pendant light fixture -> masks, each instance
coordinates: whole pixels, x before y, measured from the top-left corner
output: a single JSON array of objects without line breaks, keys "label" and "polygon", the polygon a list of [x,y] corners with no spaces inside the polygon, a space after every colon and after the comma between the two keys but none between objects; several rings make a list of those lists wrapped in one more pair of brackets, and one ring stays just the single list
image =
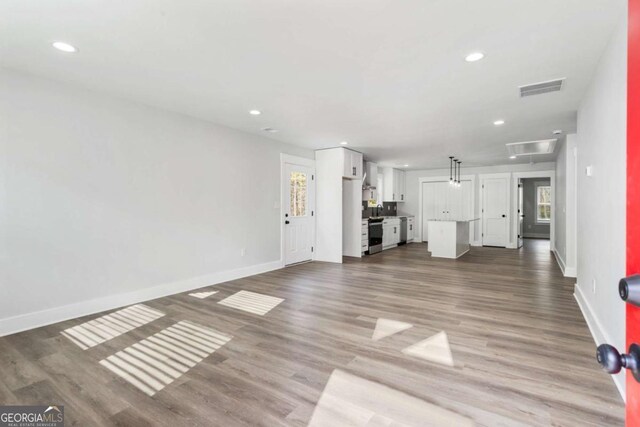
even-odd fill
[{"label": "pendant light fixture", "polygon": [[454,181],[453,176],[453,162],[454,156],[449,156],[450,160],[450,177],[449,184],[452,185],[453,185]]},{"label": "pendant light fixture", "polygon": [[459,161],[458,164],[458,175],[457,186],[460,187],[461,187],[461,165],[462,161]]}]

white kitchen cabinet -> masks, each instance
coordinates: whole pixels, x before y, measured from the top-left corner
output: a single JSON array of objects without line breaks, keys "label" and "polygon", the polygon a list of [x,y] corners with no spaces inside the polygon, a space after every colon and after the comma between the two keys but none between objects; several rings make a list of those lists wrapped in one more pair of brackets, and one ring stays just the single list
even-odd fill
[{"label": "white kitchen cabinet", "polygon": [[407,220],[407,241],[408,243],[413,241],[415,237],[415,218],[413,217],[408,217]]},{"label": "white kitchen cabinet", "polygon": [[337,148],[343,151],[343,177],[349,179],[362,179],[363,175],[363,154],[349,149],[341,148]]},{"label": "white kitchen cabinet", "polygon": [[361,223],[361,253],[363,254],[367,251],[369,250],[369,239],[368,220],[362,220]]},{"label": "white kitchen cabinet", "polygon": [[404,202],[406,199],[405,190],[406,192],[405,186],[406,182],[405,172],[397,169],[386,167],[388,168],[384,168],[384,191],[383,193],[385,202]]},{"label": "white kitchen cabinet", "polygon": [[400,240],[400,220],[393,218],[391,219],[387,219],[383,221],[383,250],[391,248],[397,246]]},{"label": "white kitchen cabinet", "polygon": [[368,189],[363,190],[362,196],[362,200],[364,201],[368,201],[372,200],[376,202],[378,194],[376,189],[370,188]]}]

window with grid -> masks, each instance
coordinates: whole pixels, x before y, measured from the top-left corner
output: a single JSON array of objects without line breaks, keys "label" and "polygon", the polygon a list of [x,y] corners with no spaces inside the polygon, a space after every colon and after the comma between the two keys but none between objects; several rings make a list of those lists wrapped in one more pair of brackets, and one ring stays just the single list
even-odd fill
[{"label": "window with grid", "polygon": [[291,172],[290,177],[290,215],[293,217],[301,217],[306,216],[307,208],[307,174],[300,172]]},{"label": "window with grid", "polygon": [[535,189],[537,190],[536,209],[536,222],[541,223],[546,223],[550,222],[551,216],[551,186],[539,186]]}]

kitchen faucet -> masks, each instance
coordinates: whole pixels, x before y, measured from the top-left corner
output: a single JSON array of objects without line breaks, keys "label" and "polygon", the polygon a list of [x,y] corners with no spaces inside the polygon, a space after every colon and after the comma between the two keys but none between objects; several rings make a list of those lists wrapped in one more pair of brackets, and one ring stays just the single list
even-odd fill
[{"label": "kitchen faucet", "polygon": [[380,216],[380,211],[378,211],[382,208],[383,210],[383,206],[380,204],[379,203],[376,207],[376,215],[374,216]]}]

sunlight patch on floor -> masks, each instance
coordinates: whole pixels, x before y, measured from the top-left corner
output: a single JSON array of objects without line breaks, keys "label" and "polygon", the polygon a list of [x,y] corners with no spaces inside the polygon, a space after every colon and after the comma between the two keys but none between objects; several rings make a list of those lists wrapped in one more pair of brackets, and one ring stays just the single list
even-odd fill
[{"label": "sunlight patch on floor", "polygon": [[195,297],[196,298],[203,299],[208,297],[217,293],[219,291],[204,291],[206,292],[201,292],[189,293],[189,296]]},{"label": "sunlight patch on floor", "polygon": [[474,422],[468,418],[449,410],[381,384],[338,370],[334,370],[315,408],[308,427],[343,426],[369,427],[378,426],[451,426],[462,427],[473,426]]},{"label": "sunlight patch on floor", "polygon": [[142,304],[138,304],[117,311],[62,331],[61,334],[70,340],[75,344],[84,350],[88,349],[153,321],[165,315],[165,314]]},{"label": "sunlight patch on floor", "polygon": [[282,302],[284,301],[284,299],[247,291],[240,291],[218,302],[220,304],[255,314],[262,315],[267,313]]},{"label": "sunlight patch on floor", "polygon": [[405,354],[433,362],[449,366],[454,366],[454,363],[449,343],[446,332],[442,331],[426,339],[403,349],[402,352]]},{"label": "sunlight patch on floor", "polygon": [[152,396],[231,340],[232,337],[218,331],[187,321],[181,321],[119,352],[98,362],[148,395]]},{"label": "sunlight patch on floor", "polygon": [[409,323],[393,320],[389,319],[379,318],[376,323],[375,329],[372,336],[372,340],[377,341],[379,340],[411,328],[413,325]]}]

